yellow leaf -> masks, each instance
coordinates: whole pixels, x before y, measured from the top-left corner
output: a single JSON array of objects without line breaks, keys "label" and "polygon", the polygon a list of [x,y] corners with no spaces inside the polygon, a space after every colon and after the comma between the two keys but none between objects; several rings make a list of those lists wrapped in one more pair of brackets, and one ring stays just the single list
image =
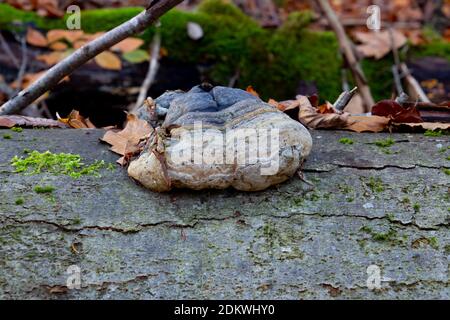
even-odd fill
[{"label": "yellow leaf", "polygon": [[122,66],[121,61],[114,53],[107,51],[105,51],[95,57],[95,62],[102,68],[110,70],[120,70]]},{"label": "yellow leaf", "polygon": [[47,39],[39,32],[31,28],[28,28],[26,38],[28,44],[39,47],[46,47],[48,44]]},{"label": "yellow leaf", "polygon": [[112,47],[112,50],[122,52],[120,53],[125,53],[133,51],[137,49],[143,45],[144,41],[140,39],[136,38],[127,38]]},{"label": "yellow leaf", "polygon": [[68,41],[69,43],[73,43],[79,39],[83,37],[84,34],[83,31],[77,30],[72,30],[54,29],[56,30],[52,30],[47,33],[47,37],[48,43],[51,43],[60,40],[64,39]]}]

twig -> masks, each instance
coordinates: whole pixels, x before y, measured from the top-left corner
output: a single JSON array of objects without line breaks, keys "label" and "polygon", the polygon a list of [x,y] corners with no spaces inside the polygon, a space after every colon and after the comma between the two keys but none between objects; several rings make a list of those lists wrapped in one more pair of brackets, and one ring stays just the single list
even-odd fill
[{"label": "twig", "polygon": [[4,38],[0,31],[0,42],[2,47],[5,52],[9,57],[13,63],[18,69],[20,66],[19,62],[13,53],[10,47],[7,42]]},{"label": "twig", "polygon": [[17,88],[15,94],[17,94],[22,88],[23,80],[27,67],[28,62],[26,38],[24,37],[20,38],[21,45],[22,59],[20,67],[18,72],[17,79]]},{"label": "twig", "polygon": [[143,104],[147,97],[148,92],[156,76],[159,66],[159,58],[161,43],[161,36],[158,30],[157,30],[152,41],[151,50],[151,57],[147,74],[143,83],[140,89],[139,95],[136,103],[133,110],[137,110]]},{"label": "twig", "polygon": [[341,94],[333,105],[333,107],[337,110],[342,111],[348,104],[357,92],[358,88],[356,87],[349,91],[347,90],[345,91]]},{"label": "twig", "polygon": [[410,90],[408,91],[410,94],[414,93],[414,95],[412,98],[420,99],[423,103],[424,102],[430,103],[431,102],[416,79],[412,76],[409,70],[409,69],[405,63],[400,64],[400,68],[405,77],[405,81],[408,86],[409,86]]},{"label": "twig", "polygon": [[19,111],[31,103],[43,94],[54,87],[65,77],[69,75],[79,67],[110,47],[131,36],[144,30],[166,12],[173,7],[183,1],[181,0],[160,0],[151,2],[148,8],[133,18],[127,21],[77,50],[69,56],[48,70],[42,77],[20,93],[15,97],[4,104],[0,108],[0,115],[15,113]]},{"label": "twig", "polygon": [[394,58],[394,64],[391,69],[393,74],[395,84],[397,93],[399,96],[404,92],[399,73],[400,63],[400,59],[398,50],[395,43],[394,35],[392,27],[390,27],[389,30],[390,43]]},{"label": "twig", "polygon": [[232,87],[231,88],[235,86],[238,79],[239,79],[240,75],[240,70],[241,69],[237,68],[235,73],[230,79],[228,85],[228,87]]},{"label": "twig", "polygon": [[355,55],[352,48],[351,43],[347,36],[343,27],[339,20],[334,11],[331,7],[327,0],[316,0],[325,14],[332,28],[336,34],[341,49],[350,69],[351,70],[356,82],[356,84],[359,89],[364,105],[366,111],[369,111],[374,104],[373,98],[362,70],[359,65]]}]

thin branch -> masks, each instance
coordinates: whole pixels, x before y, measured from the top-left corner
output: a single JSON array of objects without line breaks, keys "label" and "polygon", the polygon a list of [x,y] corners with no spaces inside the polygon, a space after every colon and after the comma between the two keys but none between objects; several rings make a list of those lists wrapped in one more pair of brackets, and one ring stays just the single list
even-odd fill
[{"label": "thin branch", "polygon": [[20,66],[19,62],[15,56],[7,42],[4,38],[0,31],[0,43],[3,49],[8,56],[16,67],[19,68]]},{"label": "thin branch", "polygon": [[65,77],[97,55],[123,40],[135,34],[143,31],[171,8],[184,0],[160,0],[151,2],[148,8],[133,18],[108,32],[77,50],[72,54],[51,68],[38,80],[0,107],[0,115],[11,114],[19,111],[34,101],[46,92],[55,86]]},{"label": "thin branch", "polygon": [[18,72],[17,79],[17,92],[14,93],[17,94],[22,88],[23,80],[27,67],[28,62],[27,47],[26,39],[27,38],[23,37],[20,39],[21,45],[22,59],[20,67]]},{"label": "thin branch", "polygon": [[141,87],[139,95],[136,103],[133,110],[137,110],[143,104],[147,97],[148,92],[155,79],[159,66],[159,59],[161,43],[161,36],[158,30],[157,30],[152,41],[151,50],[151,57],[147,74],[143,83]]},{"label": "thin branch", "polygon": [[338,98],[334,104],[333,107],[337,110],[342,111],[346,107],[357,92],[358,87],[356,87],[351,90],[347,90],[342,93]]},{"label": "thin branch", "polygon": [[351,43],[347,36],[343,27],[339,20],[334,11],[327,0],[317,0],[318,3],[322,10],[325,14],[330,24],[336,35],[340,45],[341,50],[355,79],[356,84],[359,90],[365,106],[365,110],[369,111],[374,104],[373,98],[366,80],[353,51]]}]

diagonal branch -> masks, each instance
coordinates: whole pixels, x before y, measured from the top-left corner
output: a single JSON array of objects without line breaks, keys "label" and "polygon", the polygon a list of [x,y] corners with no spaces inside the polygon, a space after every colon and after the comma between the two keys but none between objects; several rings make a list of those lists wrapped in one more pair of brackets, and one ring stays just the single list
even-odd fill
[{"label": "diagonal branch", "polygon": [[69,75],[79,67],[97,55],[123,40],[131,36],[144,30],[166,12],[183,1],[181,0],[160,0],[158,1],[153,1],[147,9],[133,18],[108,32],[93,41],[82,47],[47,71],[41,78],[0,107],[0,115],[16,113],[27,106],[46,92],[54,87],[65,77]]}]

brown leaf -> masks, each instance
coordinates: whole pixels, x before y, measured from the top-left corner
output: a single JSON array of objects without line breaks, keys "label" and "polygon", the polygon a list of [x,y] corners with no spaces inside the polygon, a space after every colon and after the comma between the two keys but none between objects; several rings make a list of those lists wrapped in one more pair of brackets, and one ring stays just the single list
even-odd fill
[{"label": "brown leaf", "polygon": [[140,47],[144,44],[144,40],[137,38],[127,38],[112,47],[112,50],[117,51],[123,53],[131,52],[134,51]]},{"label": "brown leaf", "polygon": [[251,85],[247,87],[246,91],[251,94],[257,97],[259,97],[259,95],[254,89]]},{"label": "brown leaf", "polygon": [[299,100],[300,106],[298,117],[300,122],[306,126],[310,128],[319,129],[341,129],[345,128],[348,124],[349,114],[328,113],[324,114],[320,114],[317,109],[312,106],[307,96],[297,96],[297,100]]},{"label": "brown leaf", "polygon": [[[353,34],[356,39],[362,43],[356,47],[358,51],[362,53],[366,57],[373,57],[379,59],[383,57],[387,54],[392,50],[391,37],[389,31],[372,32],[365,32],[357,31]],[[393,30],[394,47],[398,49],[405,45],[408,39],[398,30]]]},{"label": "brown leaf", "polygon": [[110,70],[120,70],[122,67],[121,60],[114,53],[107,51],[105,51],[95,57],[95,62],[102,68]]},{"label": "brown leaf", "polygon": [[334,113],[336,113],[336,111],[331,103],[327,101],[326,103],[318,107],[317,108],[317,112],[321,114]]},{"label": "brown leaf", "polygon": [[58,41],[53,43],[48,47],[51,49],[57,51],[65,51],[68,47],[69,46],[65,43],[60,41]]},{"label": "brown leaf", "polygon": [[78,129],[85,128],[96,128],[89,119],[87,119],[80,115],[79,111],[75,110],[72,110],[68,116],[67,118],[62,118],[57,114],[58,121],[59,121],[68,125],[72,128]]},{"label": "brown leaf", "polygon": [[70,51],[63,51],[65,52],[59,51],[54,51],[50,53],[37,56],[36,59],[45,63],[49,66],[55,65],[56,64],[65,58],[70,54]]},{"label": "brown leaf", "polygon": [[111,145],[111,150],[123,156],[139,151],[139,142],[146,137],[151,133],[153,129],[147,121],[138,118],[133,114],[127,114],[127,123],[125,127],[122,131],[117,132],[112,130],[107,131],[101,140]]},{"label": "brown leaf", "polygon": [[414,123],[423,122],[419,112],[414,105],[408,108],[404,108],[396,102],[392,100],[384,100],[377,103],[373,106],[371,111],[373,115],[385,117],[389,117],[395,122],[403,122],[407,123],[409,122]]},{"label": "brown leaf", "polygon": [[84,36],[84,32],[79,30],[71,30],[57,29],[53,29],[55,30],[51,30],[47,33],[47,37],[48,43],[52,43],[56,41],[62,40],[66,40],[71,44],[80,39]]},{"label": "brown leaf", "polygon": [[46,38],[38,31],[31,28],[28,28],[27,30],[26,39],[27,43],[34,46],[41,47],[47,47],[48,43]]},{"label": "brown leaf", "polygon": [[381,132],[387,129],[390,121],[389,117],[373,116],[350,116],[348,125],[345,129],[357,132]]},{"label": "brown leaf", "polygon": [[392,123],[392,127],[397,130],[401,131],[405,131],[412,132],[418,131],[422,132],[428,130],[442,130],[446,131],[450,130],[450,123],[427,122],[422,122],[420,123]]},{"label": "brown leaf", "polygon": [[275,101],[277,100],[271,99],[267,103],[275,107],[281,111],[285,112],[299,107],[300,105],[300,104],[299,100],[288,100],[280,102]]},{"label": "brown leaf", "polygon": [[9,128],[16,126],[27,127],[52,127],[67,128],[66,125],[58,121],[50,119],[29,117],[16,115],[9,116],[0,116],[0,127],[4,127]]}]

